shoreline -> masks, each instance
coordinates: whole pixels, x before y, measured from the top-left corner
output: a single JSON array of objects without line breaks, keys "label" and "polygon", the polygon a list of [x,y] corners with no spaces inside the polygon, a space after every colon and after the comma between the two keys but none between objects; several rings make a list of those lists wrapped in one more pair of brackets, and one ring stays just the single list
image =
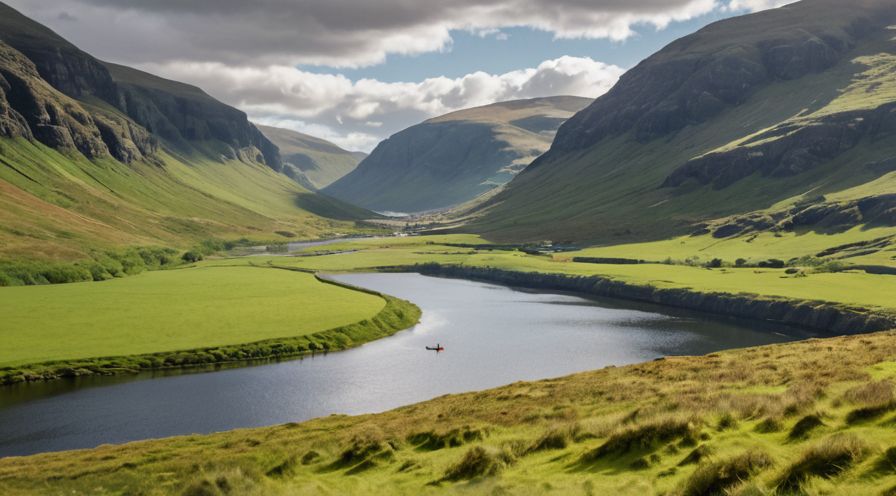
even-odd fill
[{"label": "shoreline", "polygon": [[378,296],[385,301],[385,306],[374,316],[354,323],[300,336],[268,339],[246,343],[131,355],[65,360],[59,360],[6,367],[0,367],[0,387],[29,382],[50,381],[65,378],[89,376],[110,376],[146,372],[185,369],[254,362],[260,360],[293,359],[315,354],[346,350],[380,338],[387,337],[413,326],[419,321],[421,310],[411,302],[370,290],[327,279],[314,272],[292,268],[271,266],[266,268],[311,272],[319,282]]},{"label": "shoreline", "polygon": [[526,272],[492,268],[425,263],[406,267],[383,267],[383,271],[400,271],[411,270],[424,275],[484,281],[510,286],[565,291],[581,295],[616,298],[624,300],[651,303],[671,307],[717,315],[782,324],[838,335],[864,334],[896,328],[896,313],[877,312],[864,308],[822,301],[801,300],[754,294],[738,294],[694,291],[689,289],[667,288],[629,284],[602,276],[574,276],[556,273]]}]

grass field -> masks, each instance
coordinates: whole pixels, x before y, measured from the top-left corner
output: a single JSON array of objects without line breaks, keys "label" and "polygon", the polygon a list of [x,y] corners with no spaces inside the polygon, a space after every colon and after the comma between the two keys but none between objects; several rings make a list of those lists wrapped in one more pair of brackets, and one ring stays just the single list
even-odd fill
[{"label": "grass field", "polygon": [[[479,249],[446,245],[483,243],[470,235],[373,239],[353,241],[322,247],[326,250],[342,250],[347,252],[317,256],[283,257],[251,257],[252,263],[267,263],[325,271],[357,271],[430,262],[500,268],[510,270],[578,275],[599,275],[632,284],[669,288],[687,288],[701,292],[745,293],[803,300],[816,300],[890,310],[896,309],[896,276],[869,274],[861,271],[819,272],[808,266],[798,274],[787,274],[786,269],[744,268],[725,267],[710,269],[697,265],[654,263],[632,265],[577,263],[570,260],[575,256],[594,256],[639,258],[658,262],[667,258],[682,260],[697,255],[701,264],[722,256],[729,265],[739,257],[749,257],[754,262],[771,258],[788,259],[817,254],[820,250],[863,239],[872,239],[893,234],[893,229],[852,230],[842,235],[788,234],[778,239],[770,234],[748,243],[741,237],[721,242],[708,236],[675,239],[670,241],[589,249],[550,256],[525,254],[518,251]],[[870,257],[885,258],[896,254],[890,246],[879,253],[848,259],[859,263]],[[248,263],[249,259],[210,261],[206,264]],[[306,256],[321,248],[311,247],[306,250]]]},{"label": "grass field", "polygon": [[244,343],[274,338],[301,336],[367,319],[377,314],[386,305],[381,297],[318,282],[311,274],[281,270],[244,267],[210,267],[147,272],[136,276],[108,281],[39,286],[0,288],[0,314],[4,317],[0,330],[0,366],[11,366],[45,361],[140,354]]}]

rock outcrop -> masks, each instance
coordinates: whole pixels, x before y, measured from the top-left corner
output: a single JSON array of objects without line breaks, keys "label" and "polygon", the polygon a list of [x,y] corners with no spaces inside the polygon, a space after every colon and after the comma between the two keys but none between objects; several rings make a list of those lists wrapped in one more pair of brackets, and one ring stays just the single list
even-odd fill
[{"label": "rock outcrop", "polygon": [[[0,83],[4,96],[0,109],[0,135],[33,138],[53,148],[75,148],[90,159],[110,155],[125,163],[154,154],[162,141],[175,148],[198,148],[204,151],[209,143],[218,142],[229,148],[224,157],[258,161],[280,171],[281,165],[278,149],[251,124],[244,113],[214,99],[196,87],[167,80],[129,68],[100,61],[79,49],[48,28],[24,16],[0,2],[0,32],[5,82]],[[22,118],[31,132],[24,132]],[[19,118],[9,112],[14,108]]]}]

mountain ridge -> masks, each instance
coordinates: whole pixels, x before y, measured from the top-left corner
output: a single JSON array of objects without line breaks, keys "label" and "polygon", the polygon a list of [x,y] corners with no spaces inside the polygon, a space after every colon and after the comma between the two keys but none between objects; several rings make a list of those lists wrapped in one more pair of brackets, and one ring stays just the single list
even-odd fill
[{"label": "mountain ridge", "polygon": [[591,99],[569,96],[558,96],[501,102],[457,111],[432,118],[397,133],[380,143],[356,169],[325,189],[326,194],[378,211],[414,212],[444,208],[466,202],[507,182],[533,159],[547,149],[558,126],[576,109],[582,108]]},{"label": "mountain ridge", "polygon": [[806,0],[783,7],[720,21],[671,43],[626,73],[611,90],[561,125],[552,147],[485,204],[468,228],[497,240],[530,241],[542,239],[571,240],[601,244],[662,238],[688,233],[715,219],[773,208],[786,208],[815,196],[835,194],[887,176],[864,165],[891,159],[893,128],[888,103],[896,101],[896,79],[890,77],[896,53],[890,26],[896,18],[896,6],[882,0],[868,0],[846,6],[830,0]]}]

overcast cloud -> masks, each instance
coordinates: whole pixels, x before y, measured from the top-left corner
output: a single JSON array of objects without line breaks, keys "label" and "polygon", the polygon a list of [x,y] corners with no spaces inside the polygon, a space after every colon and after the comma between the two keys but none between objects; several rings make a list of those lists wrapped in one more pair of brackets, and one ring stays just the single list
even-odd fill
[{"label": "overcast cloud", "polygon": [[246,110],[255,121],[284,125],[332,140],[347,148],[368,150],[381,139],[418,121],[452,110],[509,99],[562,94],[597,97],[611,87],[623,69],[584,57],[563,57],[503,74],[477,72],[455,79],[436,76],[422,81],[390,83],[367,79],[352,81],[338,74],[319,74],[296,69],[297,64],[349,68],[382,63],[389,54],[411,55],[451,49],[451,31],[463,30],[501,39],[501,28],[527,27],[552,33],[555,38],[585,38],[625,40],[639,29],[662,29],[671,22],[688,20],[716,9],[759,10],[788,2],[772,0],[312,0],[9,0],[10,4],[51,27],[100,58],[134,66],[167,77],[199,85],[215,97]]}]

